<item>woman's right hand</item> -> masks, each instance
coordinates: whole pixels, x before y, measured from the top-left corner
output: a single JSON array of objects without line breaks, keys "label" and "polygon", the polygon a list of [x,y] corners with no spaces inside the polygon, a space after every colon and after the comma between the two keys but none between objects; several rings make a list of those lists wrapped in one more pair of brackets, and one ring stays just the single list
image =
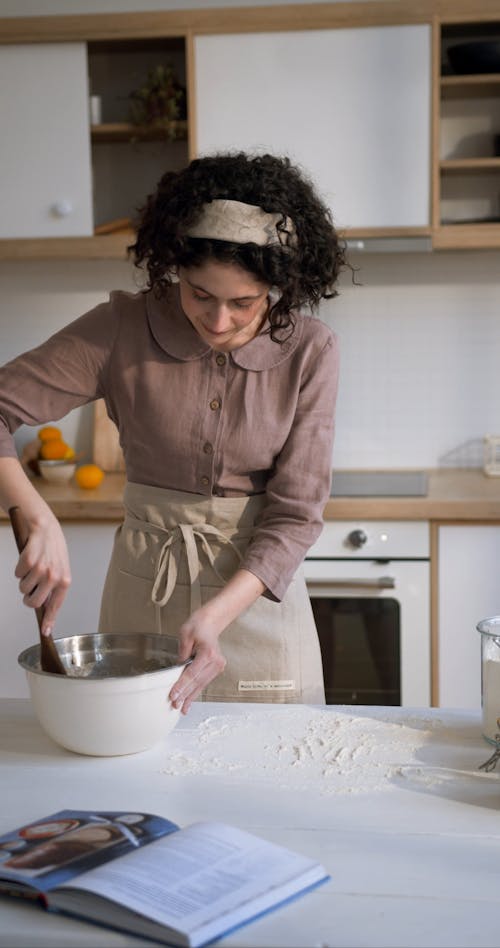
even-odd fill
[{"label": "woman's right hand", "polygon": [[68,551],[63,531],[56,517],[31,482],[16,457],[1,457],[0,462],[0,504],[6,512],[12,507],[18,507],[26,524],[28,539],[19,557],[15,570],[24,603],[31,608],[45,607],[41,631],[47,635],[52,631],[56,617],[71,581]]},{"label": "woman's right hand", "polygon": [[32,521],[25,517],[29,533],[27,542],[21,553],[14,574],[19,580],[19,587],[25,605],[34,608],[44,607],[41,631],[45,636],[52,632],[57,614],[63,603],[71,578],[68,550],[62,528],[52,512],[48,511],[49,516]]}]

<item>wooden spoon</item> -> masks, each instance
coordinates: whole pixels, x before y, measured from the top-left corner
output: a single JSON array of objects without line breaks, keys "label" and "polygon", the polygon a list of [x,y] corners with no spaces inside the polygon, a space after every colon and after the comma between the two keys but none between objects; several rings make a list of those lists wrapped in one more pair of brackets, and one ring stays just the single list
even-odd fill
[{"label": "wooden spoon", "polygon": [[[44,614],[44,605],[35,609],[39,629],[40,645],[40,658],[42,671],[65,675],[66,671],[51,635],[47,636],[42,634],[42,622]],[[29,537],[27,525],[19,507],[11,507],[8,511],[17,545],[20,554],[25,546]]]}]

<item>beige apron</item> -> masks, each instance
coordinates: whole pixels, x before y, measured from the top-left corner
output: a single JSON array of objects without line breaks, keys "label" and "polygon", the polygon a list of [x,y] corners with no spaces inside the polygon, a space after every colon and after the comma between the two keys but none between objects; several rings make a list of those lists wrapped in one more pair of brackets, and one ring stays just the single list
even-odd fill
[{"label": "beige apron", "polygon": [[[232,498],[207,497],[127,482],[124,495],[125,515],[123,524],[118,528],[103,593],[99,628],[101,632],[131,632],[158,633],[170,640],[173,653],[177,653],[178,629],[195,609],[215,595],[237,569],[254,530],[254,522],[263,505],[263,496]],[[282,601],[276,602],[262,596],[221,634],[220,646],[227,663],[225,669],[203,692],[201,700],[228,701],[325,703],[320,647],[303,572],[298,570]]]}]

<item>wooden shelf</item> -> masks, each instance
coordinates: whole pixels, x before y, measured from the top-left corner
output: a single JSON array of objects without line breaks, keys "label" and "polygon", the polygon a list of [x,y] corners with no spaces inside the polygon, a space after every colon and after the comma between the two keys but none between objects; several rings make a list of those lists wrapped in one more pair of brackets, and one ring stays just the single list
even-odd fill
[{"label": "wooden shelf", "polygon": [[449,250],[458,249],[465,250],[500,249],[500,222],[497,223],[451,224],[441,226],[435,229],[433,235],[433,249],[438,250]]},{"label": "wooden shelf", "polygon": [[480,74],[464,75],[442,76],[440,81],[441,89],[441,98],[466,98],[488,96],[500,96],[500,74]]},{"label": "wooden shelf", "polygon": [[500,157],[489,157],[485,158],[478,158],[456,159],[443,160],[439,162],[440,171],[445,174],[474,174],[480,172],[493,172],[500,171]]},{"label": "wooden shelf", "polygon": [[125,260],[127,256],[127,247],[135,240],[135,232],[131,230],[124,230],[110,234],[98,236],[54,238],[39,238],[8,240],[0,240],[0,260],[51,259],[120,259]]},{"label": "wooden shelf", "polygon": [[[0,260],[43,259],[120,259],[125,260],[127,256],[126,248],[135,241],[135,232],[131,229],[123,229],[108,234],[83,237],[18,239],[14,240],[0,239]],[[345,230],[341,232],[342,239],[366,242],[367,250],[372,240],[395,240],[417,238],[431,238],[432,232],[431,227],[394,227]]]},{"label": "wooden shelf", "polygon": [[120,142],[126,142],[133,143],[139,141],[164,141],[168,143],[174,140],[187,140],[187,120],[177,120],[171,123],[173,138],[171,138],[165,129],[137,126],[130,123],[105,123],[91,126],[91,139],[93,143]]}]

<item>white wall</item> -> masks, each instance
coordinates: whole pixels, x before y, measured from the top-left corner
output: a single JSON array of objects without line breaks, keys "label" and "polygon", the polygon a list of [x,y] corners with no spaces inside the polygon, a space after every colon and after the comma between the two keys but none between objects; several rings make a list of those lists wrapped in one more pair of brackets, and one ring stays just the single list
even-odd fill
[{"label": "white wall", "polygon": [[356,278],[364,284],[357,288],[343,282],[341,299],[329,303],[327,321],[339,334],[341,345],[341,381],[338,406],[338,427],[334,458],[337,467],[482,466],[482,439],[485,433],[500,433],[500,394],[497,381],[500,352],[500,255],[499,251],[356,256],[361,269]]},{"label": "white wall", "polygon": [[[324,305],[321,315],[339,335],[341,351],[341,378],[334,463],[336,467],[391,467],[480,466],[483,434],[500,432],[500,398],[497,378],[500,349],[500,253],[491,251],[420,254],[358,254],[350,258],[359,268],[356,278],[361,285],[353,286],[348,271],[342,277],[340,297]],[[18,261],[0,263],[0,357],[2,362],[42,341],[45,337],[107,297],[112,288],[133,289],[138,285],[131,264],[105,261]],[[86,409],[74,411],[61,425],[68,441],[80,451],[90,452],[90,411]],[[16,437],[19,448],[34,435],[31,429],[23,428]]]}]

